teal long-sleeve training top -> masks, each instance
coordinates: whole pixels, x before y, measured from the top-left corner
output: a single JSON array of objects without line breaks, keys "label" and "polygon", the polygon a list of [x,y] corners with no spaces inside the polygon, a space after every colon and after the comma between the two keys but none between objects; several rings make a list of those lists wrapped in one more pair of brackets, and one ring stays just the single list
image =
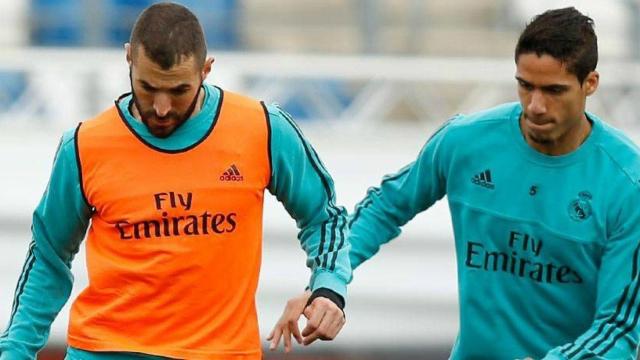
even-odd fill
[{"label": "teal long-sleeve training top", "polygon": [[563,156],[548,156],[536,151],[525,142],[518,123],[523,108],[518,104],[512,103],[467,116],[456,116],[445,124],[425,145],[415,161],[394,174],[384,178],[380,186],[371,188],[350,219],[351,262],[354,269],[375,254],[383,244],[398,236],[402,225],[446,195],[451,213],[457,258],[460,321],[458,337],[451,354],[451,359],[518,359],[529,357],[536,359],[635,359],[639,336],[640,298],[639,268],[640,230],[640,160],[638,148],[620,132],[591,114],[587,115],[593,126],[587,140],[576,150]]},{"label": "teal long-sleeve training top", "polygon": [[[52,173],[46,190],[33,215],[32,236],[27,258],[17,285],[9,324],[6,331],[0,336],[0,360],[32,359],[46,343],[52,322],[70,296],[73,280],[70,270],[72,261],[80,246],[90,222],[91,212],[82,195],[74,143],[74,129],[64,133],[55,157]],[[296,222],[300,230],[298,238],[307,255],[306,265],[312,269],[310,284],[312,290],[323,288],[329,289],[345,298],[347,281],[352,276],[348,257],[349,245],[346,240],[347,228],[346,211],[335,204],[335,194],[333,182],[316,153],[288,114],[273,104],[267,108],[271,131],[270,145],[272,170],[269,192],[276,196]],[[132,129],[147,142],[166,151],[185,148],[197,142],[210,129],[220,99],[221,89],[204,84],[205,95],[201,110],[165,139],[154,137],[142,123],[133,118],[129,111],[130,95],[117,103]],[[66,359],[101,360],[126,359],[161,359],[158,357],[141,354],[106,352],[91,352],[70,348]]]}]

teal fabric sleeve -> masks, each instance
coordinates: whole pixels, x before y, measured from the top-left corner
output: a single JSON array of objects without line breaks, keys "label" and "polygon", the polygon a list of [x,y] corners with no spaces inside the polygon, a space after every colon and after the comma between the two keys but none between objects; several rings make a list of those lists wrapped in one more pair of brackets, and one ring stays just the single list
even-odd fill
[{"label": "teal fabric sleeve", "polygon": [[85,234],[90,218],[90,210],[83,197],[80,187],[73,130],[64,134],[54,160],[52,173],[46,190],[33,215],[32,238],[26,261],[16,287],[9,325],[0,338],[0,360],[34,359],[38,351],[45,345],[48,338],[51,323],[69,298],[73,282],[73,277],[70,269],[72,261]]},{"label": "teal fabric sleeve", "polygon": [[630,360],[635,359],[640,335],[640,327],[638,323],[640,316],[639,296],[640,282],[639,272],[640,232],[640,189],[635,185],[631,190],[618,188],[620,198],[625,200],[617,219],[615,228],[611,230],[611,236],[605,245],[597,280],[596,311],[592,325],[575,340],[551,350],[544,359],[621,359]]},{"label": "teal fabric sleeve", "polygon": [[[64,136],[56,156],[50,182],[33,219],[33,238],[25,265],[17,285],[10,324],[0,339],[0,360],[15,359],[33,359],[35,355],[46,343],[51,323],[69,297],[73,281],[70,266],[87,229],[91,212],[81,192],[73,131],[68,131]],[[308,255],[307,265],[313,269],[312,288],[328,288],[345,297],[346,293],[346,282],[351,272],[348,257],[349,246],[346,240],[346,211],[336,206],[333,182],[312,148],[289,117],[275,106],[268,106],[268,111],[271,130],[270,148],[272,161],[272,176],[269,189],[284,205],[301,230],[298,238]],[[125,98],[118,104],[125,115],[126,120],[138,134],[155,146],[166,149],[181,149],[197,141],[210,127],[219,104],[220,90],[206,84],[204,106],[200,112],[167,139],[154,138],[142,124],[133,119],[127,109],[131,97]],[[69,348],[66,359],[72,360],[164,359],[160,357],[141,354],[110,352],[91,352]]]},{"label": "teal fabric sleeve", "polygon": [[[17,359],[33,359],[38,351],[45,346],[49,333],[51,324],[68,299],[72,288],[73,278],[70,269],[72,260],[85,234],[91,215],[91,211],[86,203],[80,186],[75,144],[75,134],[73,130],[65,133],[55,158],[54,164],[49,184],[33,217],[33,238],[25,264],[17,285],[9,326],[0,339],[0,360]],[[154,137],[143,124],[135,120],[128,111],[130,96],[118,103],[127,121],[138,134],[155,146],[172,150],[189,146],[199,139],[209,129],[219,102],[220,90],[206,84],[204,102],[201,111],[176,131],[170,138],[162,139]],[[162,359],[164,358],[141,354],[106,352],[90,352],[69,348],[66,359],[101,360],[138,359]]]},{"label": "teal fabric sleeve", "polygon": [[349,244],[346,239],[348,228],[345,208],[335,205],[335,193],[333,181],[313,148],[289,115],[277,106],[267,106],[271,134],[270,143],[272,166],[272,177],[268,189],[283,204],[287,211],[295,220],[300,231],[298,238],[307,256],[307,265],[312,271],[310,286],[312,291],[321,288],[327,288],[346,298],[346,285],[351,276],[351,267],[349,261]]},{"label": "teal fabric sleeve", "polygon": [[358,204],[350,222],[351,263],[354,268],[373,256],[381,246],[399,234],[401,226],[446,194],[451,215],[457,260],[460,332],[451,354],[452,359],[490,358],[497,359],[635,359],[639,341],[640,297],[640,164],[639,149],[617,131],[588,113],[592,132],[577,150],[561,156],[549,156],[535,151],[524,139],[518,124],[522,110],[519,104],[505,104],[482,112],[454,118],[429,140],[415,161],[394,175],[385,177],[380,186],[369,190],[364,200]]},{"label": "teal fabric sleeve", "polygon": [[67,351],[65,358],[65,360],[167,360],[168,358],[145,354],[138,353],[124,352],[93,352],[72,348],[70,347]]},{"label": "teal fabric sleeve", "polygon": [[446,125],[435,133],[423,148],[415,161],[404,167],[394,174],[385,176],[379,187],[370,187],[365,198],[357,204],[354,211],[349,220],[350,235],[349,240],[351,246],[350,259],[351,264],[354,269],[377,253],[381,245],[386,243],[400,234],[400,228],[417,214],[423,211],[444,196],[446,185],[444,170],[439,164],[444,160],[440,150],[441,143],[446,131]]}]

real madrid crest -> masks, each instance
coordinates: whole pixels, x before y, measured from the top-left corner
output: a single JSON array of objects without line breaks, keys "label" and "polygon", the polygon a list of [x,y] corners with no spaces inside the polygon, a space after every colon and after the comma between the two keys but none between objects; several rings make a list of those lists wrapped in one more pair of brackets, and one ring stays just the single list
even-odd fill
[{"label": "real madrid crest", "polygon": [[592,196],[588,191],[582,191],[578,194],[578,198],[571,201],[568,208],[569,216],[575,221],[581,222],[587,219],[591,216],[592,212],[591,202]]}]

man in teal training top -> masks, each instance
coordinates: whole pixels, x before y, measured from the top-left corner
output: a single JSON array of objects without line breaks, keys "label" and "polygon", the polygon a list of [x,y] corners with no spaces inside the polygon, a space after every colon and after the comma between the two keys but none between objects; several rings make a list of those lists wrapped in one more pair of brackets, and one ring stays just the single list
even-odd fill
[{"label": "man in teal training top", "polygon": [[[638,148],[619,131],[585,110],[586,98],[595,92],[599,84],[597,42],[592,20],[572,7],[545,12],[534,18],[520,36],[515,51],[519,103],[510,103],[470,115],[459,115],[452,118],[428,140],[415,161],[394,174],[384,178],[380,186],[370,189],[350,218],[350,258],[353,269],[371,258],[383,244],[398,236],[403,225],[447,194],[452,219],[457,257],[460,320],[459,332],[451,353],[451,359],[634,359],[638,348],[640,216],[640,160]],[[298,338],[297,320],[304,306],[306,295],[302,295],[290,302],[272,334],[272,348],[276,348],[281,336],[290,343],[291,334]]]}]

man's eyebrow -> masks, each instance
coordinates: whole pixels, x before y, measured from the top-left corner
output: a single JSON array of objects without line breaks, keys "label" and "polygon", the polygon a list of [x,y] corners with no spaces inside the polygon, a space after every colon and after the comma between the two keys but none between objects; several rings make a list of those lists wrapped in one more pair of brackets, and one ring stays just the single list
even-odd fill
[{"label": "man's eyebrow", "polygon": [[569,86],[561,84],[551,84],[553,85],[549,85],[541,86],[541,89],[546,90],[565,90],[569,89]]},{"label": "man's eyebrow", "polygon": [[157,88],[146,81],[144,80],[139,80],[139,81],[144,87],[152,89],[157,89]]},{"label": "man's eyebrow", "polygon": [[[541,89],[546,90],[566,90],[570,88],[570,86],[563,84],[549,84],[551,85],[546,85],[540,86]],[[530,86],[534,86],[535,88],[535,85],[518,76],[514,76],[518,81]]]},{"label": "man's eyebrow", "polygon": [[[183,83],[173,87],[167,88],[169,90],[185,90],[191,87],[191,85],[187,83]],[[144,86],[153,89],[162,89],[148,83],[147,81],[143,80],[139,80],[139,82]]]},{"label": "man's eyebrow", "polygon": [[169,89],[173,90],[184,90],[190,88],[191,86],[190,84],[184,83],[186,84],[181,84],[171,88]]}]

